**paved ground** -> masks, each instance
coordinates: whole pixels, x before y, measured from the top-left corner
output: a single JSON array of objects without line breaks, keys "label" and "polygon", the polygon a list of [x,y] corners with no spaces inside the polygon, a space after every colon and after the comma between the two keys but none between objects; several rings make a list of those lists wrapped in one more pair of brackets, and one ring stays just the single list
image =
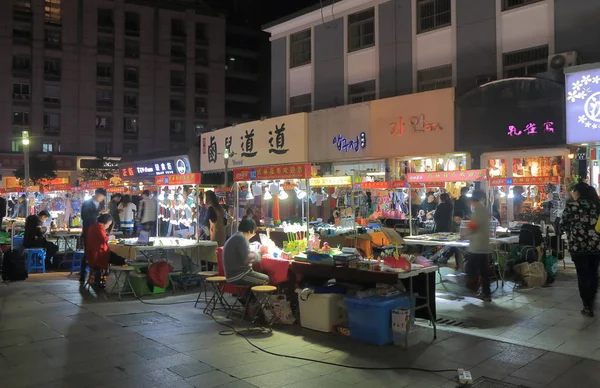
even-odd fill
[{"label": "paved ground", "polygon": [[[455,373],[429,373],[413,371],[369,371],[324,365],[316,362],[290,359],[269,355],[252,348],[242,337],[217,335],[223,328],[189,303],[166,306],[143,304],[137,301],[117,302],[80,291],[76,281],[66,279],[63,274],[33,276],[26,282],[0,286],[0,386],[9,388],[26,387],[201,387],[242,388],[247,387],[332,388],[370,385],[368,387],[456,387]],[[376,347],[359,344],[348,338],[309,331],[294,326],[283,328],[270,336],[251,339],[255,344],[272,352],[337,363],[367,366],[408,366],[437,369],[468,368],[476,377],[485,376],[533,388],[544,387],[600,386],[600,362],[454,332],[441,331],[438,340],[432,343],[427,331],[427,340],[407,351],[391,346]],[[169,303],[194,299],[193,294],[148,301],[152,303]],[[543,330],[548,338],[559,335],[569,328],[556,325],[554,331]],[[465,307],[471,315],[499,308],[478,306],[477,313]],[[525,309],[526,305],[513,309],[512,313]]]}]

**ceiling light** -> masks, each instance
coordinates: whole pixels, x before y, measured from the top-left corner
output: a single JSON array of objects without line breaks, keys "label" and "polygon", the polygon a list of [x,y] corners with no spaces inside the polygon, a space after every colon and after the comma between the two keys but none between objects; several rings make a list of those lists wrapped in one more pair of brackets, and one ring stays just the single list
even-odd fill
[{"label": "ceiling light", "polygon": [[272,196],[268,188],[266,188],[263,198],[264,200],[268,200],[272,199]]},{"label": "ceiling light", "polygon": [[278,197],[280,200],[284,200],[288,199],[289,196],[285,190],[281,189],[279,194]]},{"label": "ceiling light", "polygon": [[306,191],[302,190],[301,190],[297,187],[295,187],[294,190],[298,199],[303,199],[305,198],[307,194]]}]

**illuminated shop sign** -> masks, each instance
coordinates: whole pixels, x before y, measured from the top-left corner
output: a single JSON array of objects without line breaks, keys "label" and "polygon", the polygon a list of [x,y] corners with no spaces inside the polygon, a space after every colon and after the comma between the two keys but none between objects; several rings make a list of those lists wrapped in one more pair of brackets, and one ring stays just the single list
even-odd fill
[{"label": "illuminated shop sign", "polygon": [[566,74],[566,105],[567,137],[568,143],[574,143],[594,141],[600,140],[600,69],[585,71],[570,74]]},{"label": "illuminated shop sign", "polygon": [[353,151],[358,152],[366,147],[366,134],[362,131],[356,138],[348,139],[341,135],[342,134],[338,135],[333,138],[333,144],[340,152],[344,152]]},{"label": "illuminated shop sign", "polygon": [[540,128],[536,123],[532,122],[528,123],[522,130],[513,125],[508,125],[508,136],[534,135],[542,133],[554,133],[554,122],[550,121],[545,121]]},{"label": "illuminated shop sign", "polygon": [[149,161],[148,162],[131,164],[132,165],[121,166],[120,171],[121,178],[137,178],[150,177],[190,173],[190,167],[187,157],[182,157],[175,159],[169,159]]},{"label": "illuminated shop sign", "polygon": [[323,186],[338,186],[351,185],[353,179],[349,176],[332,176],[330,177],[317,177],[309,179],[310,186],[314,186],[318,187]]},{"label": "illuminated shop sign", "polygon": [[[439,123],[427,121],[424,113],[417,116],[413,116],[408,119],[408,124],[414,133],[420,133],[436,131],[440,131],[444,129]],[[397,120],[389,124],[391,129],[391,134],[397,136],[403,136],[405,132],[405,120],[401,115]]]}]

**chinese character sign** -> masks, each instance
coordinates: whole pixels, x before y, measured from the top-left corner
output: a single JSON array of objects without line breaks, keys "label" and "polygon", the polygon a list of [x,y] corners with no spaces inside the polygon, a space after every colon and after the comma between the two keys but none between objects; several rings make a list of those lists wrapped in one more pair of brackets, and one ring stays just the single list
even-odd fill
[{"label": "chinese character sign", "polygon": [[234,169],[233,173],[234,181],[236,182],[281,179],[303,179],[310,178],[311,172],[312,172],[310,164],[293,164],[289,165],[276,165],[264,167],[248,168]]},{"label": "chinese character sign", "polygon": [[594,69],[570,74],[566,74],[566,109],[567,139],[568,143],[574,143],[600,141],[600,69]]},{"label": "chinese character sign", "polygon": [[300,113],[286,116],[239,124],[235,126],[225,128],[202,135],[201,164],[201,171],[208,171],[223,170],[225,166],[223,156],[223,151],[229,148],[230,154],[228,166],[233,169],[257,166],[280,165],[294,163],[302,163],[308,161],[307,140],[307,113]]},{"label": "chinese character sign", "polygon": [[540,128],[538,133],[538,126],[535,122],[531,122],[525,125],[523,129],[520,129],[514,125],[509,125],[507,135],[512,137],[513,136],[526,136],[542,134],[554,134],[554,121],[544,121]]},{"label": "chinese character sign", "polygon": [[488,176],[487,170],[464,170],[462,171],[446,171],[436,172],[414,173],[407,174],[407,181],[411,183],[449,182],[481,181],[487,180]]}]

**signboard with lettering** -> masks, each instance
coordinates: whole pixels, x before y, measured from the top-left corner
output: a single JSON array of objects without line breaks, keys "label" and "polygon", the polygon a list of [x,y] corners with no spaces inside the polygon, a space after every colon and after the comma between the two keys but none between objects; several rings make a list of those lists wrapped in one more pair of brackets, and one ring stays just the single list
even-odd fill
[{"label": "signboard with lettering", "polygon": [[371,101],[370,119],[371,135],[369,140],[376,157],[388,157],[429,155],[450,153],[454,151],[454,88],[449,88]]},{"label": "signboard with lettering", "polygon": [[553,184],[557,185],[560,184],[560,177],[556,176],[545,176],[543,177],[523,177],[501,178],[491,178],[489,182],[490,182],[490,186],[501,186],[524,185],[537,185],[544,186],[548,184]]},{"label": "signboard with lettering", "polygon": [[411,173],[407,174],[407,181],[410,183],[426,183],[430,184],[432,182],[450,182],[483,181],[488,179],[488,174],[487,170],[464,170],[462,171],[429,172],[419,173]]},{"label": "signboard with lettering", "polygon": [[89,159],[79,159],[79,168],[84,169],[84,168],[97,169],[115,169],[119,168],[119,161],[117,160],[90,159]]},{"label": "signboard with lettering", "polygon": [[250,167],[276,165],[292,163],[304,163],[308,161],[307,146],[307,113],[299,113],[290,115],[240,124],[203,134],[201,141],[201,171],[205,172],[225,169],[223,154],[225,149],[229,149],[230,153],[228,168],[232,169]]},{"label": "signboard with lettering", "polygon": [[565,144],[564,105],[564,86],[551,80],[540,78],[518,78],[493,82],[474,89],[456,99],[456,151],[497,151],[517,149],[546,147]]},{"label": "signboard with lettering", "polygon": [[371,157],[370,136],[371,105],[368,101],[364,103],[353,104],[315,111],[308,114],[309,160],[314,162],[339,161]]},{"label": "signboard with lettering", "polygon": [[310,164],[293,164],[289,165],[268,166],[253,168],[233,169],[234,182],[267,180],[300,179],[308,179],[311,175],[311,168]]},{"label": "signboard with lettering", "polygon": [[310,186],[314,187],[331,186],[347,186],[352,184],[352,177],[348,176],[330,176],[328,177],[315,177],[310,179],[309,182]]},{"label": "signboard with lettering", "polygon": [[390,189],[391,187],[391,183],[389,182],[360,182],[362,183],[357,183],[355,184],[355,188],[360,190],[375,189]]},{"label": "signboard with lettering", "polygon": [[110,186],[110,181],[108,180],[99,180],[101,181],[96,181],[80,182],[80,188],[89,190],[94,189],[101,188],[108,189]]},{"label": "signboard with lettering", "polygon": [[585,70],[571,73],[567,70],[565,71],[566,83],[566,121],[567,141],[569,144],[600,141],[600,67],[592,70]]},{"label": "signboard with lettering", "polygon": [[42,191],[46,192],[59,191],[70,191],[71,189],[71,185],[67,183],[61,183],[57,184],[51,184],[47,186],[40,186],[42,187]]},{"label": "signboard with lettering", "polygon": [[188,174],[182,174],[159,176],[155,177],[155,182],[156,186],[161,186],[165,185],[169,186],[184,185],[196,185],[201,183],[201,173],[190,173]]},{"label": "signboard with lettering", "polygon": [[120,164],[119,168],[120,178],[125,179],[145,178],[178,174],[186,174],[191,172],[189,160],[188,156],[180,156],[172,158],[157,159],[141,162]]}]

